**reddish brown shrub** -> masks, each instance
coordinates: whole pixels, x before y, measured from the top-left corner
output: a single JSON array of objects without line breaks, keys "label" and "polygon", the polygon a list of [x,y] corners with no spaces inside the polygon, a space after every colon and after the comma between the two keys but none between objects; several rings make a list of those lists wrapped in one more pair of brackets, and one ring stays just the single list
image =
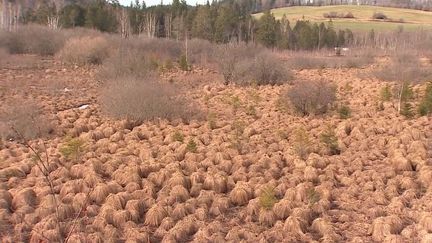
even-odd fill
[{"label": "reddish brown shrub", "polygon": [[291,89],[286,92],[282,94],[282,100],[289,100],[295,109],[303,115],[316,114],[322,114],[326,112],[331,104],[336,100],[336,87],[329,82],[322,80],[309,80],[297,82]]},{"label": "reddish brown shrub", "polygon": [[26,53],[44,55],[54,55],[57,51],[61,49],[65,41],[65,37],[63,32],[59,31],[55,31],[50,29],[46,27],[34,25],[28,25],[19,27],[17,31],[13,32],[7,32],[1,33],[0,38],[0,47],[7,49],[10,53],[15,54],[19,54]]},{"label": "reddish brown shrub", "polygon": [[197,112],[189,102],[178,94],[178,89],[172,84],[163,84],[158,82],[154,76],[151,76],[146,79],[141,79],[130,77],[124,77],[116,80],[108,82],[102,93],[102,99],[101,97],[102,106],[106,113],[118,118],[124,118],[139,123],[147,120],[151,120],[159,118],[171,120],[181,118],[179,119],[188,120],[197,117]]},{"label": "reddish brown shrub", "polygon": [[251,50],[250,47],[244,46],[226,46],[221,49],[221,57],[218,61],[220,70],[224,77],[226,83],[232,82],[241,85],[248,85],[252,84],[263,85],[271,85],[280,84],[292,80],[293,75],[276,55],[270,52]]},{"label": "reddish brown shrub", "polygon": [[385,13],[380,12],[375,12],[372,17],[372,19],[377,19],[384,20],[389,18],[384,14]]},{"label": "reddish brown shrub", "polygon": [[112,46],[105,38],[101,37],[93,37],[85,36],[87,37],[73,38],[67,41],[65,45],[59,53],[58,56],[61,60],[67,63],[77,64],[81,65],[88,64],[101,64],[109,55],[109,51]]},{"label": "reddish brown shrub", "polygon": [[34,101],[13,100],[3,105],[0,110],[0,139],[20,139],[22,137],[26,139],[32,139],[46,136],[53,133],[53,125],[50,118],[43,114],[42,110],[38,104]]}]

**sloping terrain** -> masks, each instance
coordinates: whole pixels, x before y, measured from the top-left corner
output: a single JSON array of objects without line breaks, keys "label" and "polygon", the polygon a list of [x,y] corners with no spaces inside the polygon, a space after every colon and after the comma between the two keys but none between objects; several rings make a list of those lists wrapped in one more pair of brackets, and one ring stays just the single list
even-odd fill
[{"label": "sloping terrain", "polygon": [[[351,12],[355,18],[332,18],[332,22],[336,28],[348,28],[354,30],[368,30],[372,29],[379,30],[396,30],[399,26],[403,26],[405,30],[432,29],[432,12],[417,10],[398,8],[371,6],[362,5],[358,6],[354,5],[335,5],[331,6],[323,6],[319,7],[305,6],[300,6],[280,8],[270,10],[278,20],[285,14],[291,23],[295,25],[295,21],[303,19],[315,22],[328,22],[330,18],[325,18],[322,16],[326,13],[334,12],[344,14]],[[384,14],[392,21],[378,20],[373,20],[372,17],[375,12],[379,12]],[[254,15],[258,18],[262,13]]]}]

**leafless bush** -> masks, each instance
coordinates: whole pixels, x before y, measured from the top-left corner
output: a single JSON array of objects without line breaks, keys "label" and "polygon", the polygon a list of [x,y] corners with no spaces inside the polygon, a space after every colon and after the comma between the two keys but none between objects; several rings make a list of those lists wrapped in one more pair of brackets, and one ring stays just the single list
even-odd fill
[{"label": "leafless bush", "polygon": [[332,12],[324,13],[323,16],[325,18],[336,18],[338,17],[338,13],[333,11]]},{"label": "leafless bush", "polygon": [[19,54],[26,53],[42,55],[54,55],[57,51],[61,49],[65,41],[65,38],[62,31],[55,31],[45,27],[34,25],[21,26],[17,31],[13,32],[5,32],[0,35],[0,46],[8,50],[12,54]]},{"label": "leafless bush", "polygon": [[323,16],[325,18],[354,18],[354,16],[351,12],[345,13],[340,13],[332,11],[333,12],[324,13]]},{"label": "leafless bush", "polygon": [[[269,84],[272,85],[281,84],[285,82],[293,80],[293,75],[290,70],[288,70],[286,66],[284,66],[281,60],[274,55],[272,55],[269,53],[261,53],[254,58],[251,67],[250,65],[248,75],[244,75],[249,79],[245,82],[254,82],[259,85],[265,85]],[[243,83],[241,78],[239,77],[239,81]]]},{"label": "leafless bush", "polygon": [[401,52],[394,55],[391,59],[389,64],[378,69],[373,71],[373,75],[377,78],[384,81],[406,82],[411,83],[419,83],[430,80],[432,77],[432,70],[428,67],[423,65],[420,61],[418,56],[414,54],[405,52]]},{"label": "leafless bush", "polygon": [[99,72],[100,78],[104,80],[113,80],[122,77],[145,77],[148,73],[157,68],[157,63],[152,62],[152,61],[145,53],[139,52],[132,48],[122,48],[110,57],[105,60]]},{"label": "leafless bush", "polygon": [[297,69],[309,69],[332,68],[360,68],[369,65],[374,62],[374,57],[369,52],[355,53],[346,54],[341,56],[329,56],[324,51],[319,53],[298,53],[294,54],[290,57],[288,61],[288,65],[292,68]]},{"label": "leafless bush", "polygon": [[344,17],[345,18],[354,18],[354,16],[352,12],[349,12],[345,14]]},{"label": "leafless bush", "polygon": [[104,61],[99,74],[101,78],[105,80],[110,79],[115,79],[119,77],[127,77],[131,76],[138,77],[145,77],[150,72],[157,69],[160,66],[168,62],[176,61],[181,55],[182,50],[181,49],[180,43],[172,40],[159,39],[155,40],[151,39],[146,39],[134,38],[136,39],[122,40],[115,40],[113,45],[118,47],[114,54],[112,55]]},{"label": "leafless bush", "polygon": [[183,42],[179,42],[174,40],[167,39],[153,38],[141,38],[137,37],[135,38],[131,38],[127,40],[120,39],[118,45],[122,48],[126,49],[133,50],[142,55],[144,55],[155,62],[163,63],[169,60],[173,61],[178,59],[185,51]]},{"label": "leafless bush", "polygon": [[108,82],[103,91],[101,101],[104,112],[117,118],[127,119],[137,124],[144,121],[160,118],[169,120],[178,119],[188,120],[197,117],[198,112],[191,104],[191,103],[179,94],[179,90],[172,84],[164,84],[157,82],[155,76],[148,74],[146,79],[141,79],[134,77],[123,77],[115,81]]},{"label": "leafless bush", "polygon": [[219,71],[221,72],[224,77],[226,83],[233,82],[235,78],[235,74],[239,72],[238,69],[243,69],[241,61],[247,59],[253,59],[254,55],[259,53],[263,49],[256,49],[253,47],[241,44],[229,44],[227,45],[222,45],[218,47],[216,56],[217,56],[216,62],[217,62],[219,67]]},{"label": "leafless bush", "polygon": [[336,100],[336,89],[335,85],[323,80],[309,80],[298,82],[291,88],[282,94],[282,100],[288,101],[293,105],[295,109],[303,115],[316,114],[322,114],[326,112],[331,104]]},{"label": "leafless bush", "polygon": [[251,50],[250,47],[244,46],[225,46],[220,48],[220,58],[218,58],[219,68],[224,77],[226,83],[232,82],[241,85],[249,85],[254,83],[258,85],[264,85],[269,84],[271,85],[280,84],[284,82],[292,80],[292,74],[283,64],[277,56],[270,52],[262,50]]},{"label": "leafless bush", "polygon": [[65,45],[59,53],[59,58],[63,61],[69,63],[82,65],[89,64],[101,64],[109,55],[109,50],[111,46],[109,42],[103,37],[88,37],[74,38],[68,40]]},{"label": "leafless bush", "polygon": [[372,19],[376,19],[385,20],[389,18],[384,14],[385,13],[380,12],[375,12],[372,17]]},{"label": "leafless bush", "polygon": [[0,112],[0,139],[15,139],[20,137],[14,130],[18,131],[25,139],[32,139],[46,136],[53,133],[54,127],[50,118],[43,114],[42,110],[38,104],[34,101],[28,101],[14,100],[2,105]]},{"label": "leafless bush", "polygon": [[215,61],[215,56],[217,45],[213,44],[206,40],[196,39],[191,39],[193,40],[189,40],[187,44],[188,48],[188,61],[189,63],[201,66],[208,67],[213,67],[212,63],[213,64],[216,60]]}]

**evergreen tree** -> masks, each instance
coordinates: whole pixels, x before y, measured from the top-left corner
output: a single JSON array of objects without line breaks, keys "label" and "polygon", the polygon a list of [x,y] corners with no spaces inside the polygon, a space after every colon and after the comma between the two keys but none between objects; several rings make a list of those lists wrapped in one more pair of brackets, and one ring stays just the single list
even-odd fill
[{"label": "evergreen tree", "polygon": [[314,38],[314,31],[309,21],[303,20],[298,20],[293,30],[296,36],[296,40],[297,48],[306,50],[310,50],[314,48],[316,45],[316,38]]},{"label": "evergreen tree", "polygon": [[340,47],[344,45],[345,45],[345,31],[343,30],[339,30],[338,33],[337,42],[337,46]]},{"label": "evergreen tree", "polygon": [[85,24],[85,18],[86,12],[84,8],[79,5],[75,4],[71,4],[64,7],[60,12],[60,25],[65,28],[69,28],[73,27],[84,26]]},{"label": "evergreen tree", "polygon": [[215,32],[214,41],[218,43],[224,43],[229,42],[231,38],[234,34],[236,30],[236,27],[237,19],[234,12],[233,12],[231,8],[223,6],[218,9],[218,12],[215,23]]},{"label": "evergreen tree", "polygon": [[31,22],[32,22],[43,25],[46,25],[48,21],[48,17],[51,17],[57,14],[56,6],[53,4],[51,4],[47,1],[45,0],[41,2],[39,7],[34,11],[29,12],[29,14],[27,17],[30,23]]},{"label": "evergreen tree", "polygon": [[289,49],[290,47],[289,38],[289,34],[291,31],[290,23],[285,14],[284,14],[280,22],[280,29],[277,42],[278,42],[277,46],[281,49]]},{"label": "evergreen tree", "polygon": [[271,12],[270,11],[266,11],[263,16],[259,19],[258,23],[258,27],[256,35],[257,41],[267,47],[273,47],[276,45],[277,37],[277,22],[275,18]]},{"label": "evergreen tree", "polygon": [[106,1],[102,0],[96,0],[95,2],[91,3],[88,7],[86,15],[86,21],[85,25],[91,28],[97,29],[101,31],[110,32],[116,32],[118,24],[116,17],[112,9]]},{"label": "evergreen tree", "polygon": [[330,48],[332,48],[336,46],[337,44],[337,34],[333,27],[333,25],[331,21],[328,26],[325,34],[324,37],[325,40],[324,41],[326,46]]},{"label": "evergreen tree", "polygon": [[129,22],[131,27],[131,30],[133,34],[139,34],[143,31],[144,27],[145,15],[145,3],[141,4],[138,0],[136,0],[135,3],[131,3],[131,5],[128,9]]},{"label": "evergreen tree", "polygon": [[212,40],[213,34],[212,30],[211,17],[210,8],[209,4],[206,5],[197,7],[197,12],[195,18],[193,19],[192,32],[192,36],[198,38],[209,40]]}]

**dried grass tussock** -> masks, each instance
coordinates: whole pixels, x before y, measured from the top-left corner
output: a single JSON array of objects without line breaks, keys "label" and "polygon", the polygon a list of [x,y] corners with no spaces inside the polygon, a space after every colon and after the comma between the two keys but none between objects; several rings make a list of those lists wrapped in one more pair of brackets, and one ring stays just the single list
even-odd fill
[{"label": "dried grass tussock", "polygon": [[[428,84],[416,78],[406,86],[401,103],[402,114],[398,112],[399,80],[385,80],[374,72],[397,63],[396,54],[379,56],[376,52],[370,60],[367,52],[338,57],[319,57],[322,53],[307,54],[304,63],[292,64],[299,57],[291,53],[264,50],[250,45],[214,46],[210,43],[190,40],[188,61],[193,67],[189,70],[181,70],[176,61],[184,54],[183,42],[132,38],[120,41],[109,35],[95,33],[64,40],[54,56],[23,55],[8,51],[13,60],[0,68],[0,242],[432,242],[432,122],[430,114],[422,115],[428,102]],[[252,70],[257,67],[284,67],[280,72],[260,69]],[[33,65],[16,65],[15,60],[32,60]],[[420,61],[423,71],[432,68],[431,63]],[[354,65],[340,64],[354,57]],[[325,60],[337,62],[318,67]],[[228,63],[235,63],[235,70],[228,68]],[[409,57],[422,59],[420,53]],[[413,77],[411,70],[404,77]],[[245,69],[247,74],[237,79]],[[224,85],[223,76],[230,81]]]}]

